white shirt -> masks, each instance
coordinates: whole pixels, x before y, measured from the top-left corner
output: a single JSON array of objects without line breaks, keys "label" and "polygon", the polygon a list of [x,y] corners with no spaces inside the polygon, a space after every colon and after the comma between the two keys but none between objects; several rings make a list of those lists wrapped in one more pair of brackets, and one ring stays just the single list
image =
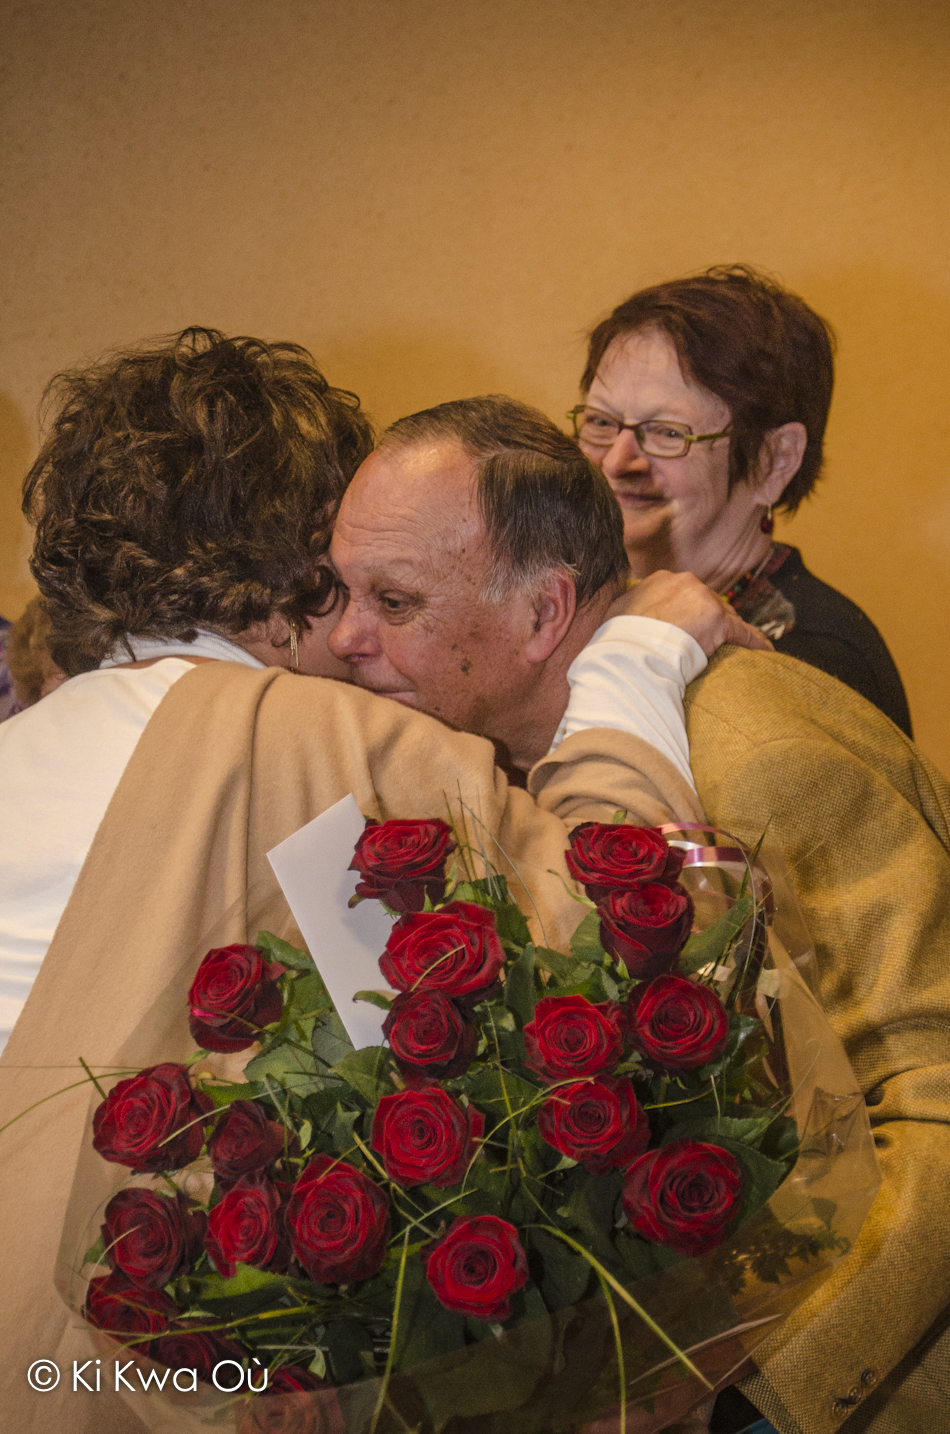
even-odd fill
[{"label": "white shirt", "polygon": [[[32,707],[0,724],[0,1046],[1,1050],[26,999],[105,812],[145,726],[170,687],[193,666],[181,654],[221,658],[260,668],[264,664],[217,634],[201,633],[194,643],[128,639],[135,660],[160,659],[147,669],[122,667],[131,657],[122,643],[97,670],[74,677]],[[628,731],[657,747],[691,783],[683,707],[684,687],[707,663],[697,643],[678,628],[648,618],[620,617],[604,623],[567,673],[572,694],[553,746],[575,731],[602,726]]]},{"label": "white shirt", "polygon": [[693,788],[685,723],[684,701],[685,687],[705,669],[708,660],[698,642],[680,628],[652,618],[620,615],[604,623],[574,661],[567,674],[572,694],[550,751],[554,751],[563,739],[579,730],[602,727],[625,731],[646,741],[662,753]]},{"label": "white shirt", "polygon": [[0,724],[0,1050],[4,1046],[29,992],[104,814],[144,728],[168,689],[194,665],[182,657],[161,655],[176,652],[224,658],[259,668],[264,665],[240,648],[213,634],[203,634],[192,644],[132,639],[134,659],[162,658],[149,668],[116,667],[131,660],[124,647],[114,650],[99,669],[72,678],[33,706]]}]

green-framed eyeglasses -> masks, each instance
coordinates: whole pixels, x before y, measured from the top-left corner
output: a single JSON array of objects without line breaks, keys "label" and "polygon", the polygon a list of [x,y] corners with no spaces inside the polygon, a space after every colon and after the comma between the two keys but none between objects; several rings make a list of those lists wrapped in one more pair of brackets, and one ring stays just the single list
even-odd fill
[{"label": "green-framed eyeglasses", "polygon": [[639,423],[625,423],[613,416],[581,403],[568,412],[567,416],[571,421],[578,441],[590,447],[609,448],[624,430],[632,431],[641,450],[645,455],[666,458],[675,458],[687,455],[693,444],[730,436],[731,430],[727,429],[716,433],[693,434],[689,426],[666,420],[651,420]]}]

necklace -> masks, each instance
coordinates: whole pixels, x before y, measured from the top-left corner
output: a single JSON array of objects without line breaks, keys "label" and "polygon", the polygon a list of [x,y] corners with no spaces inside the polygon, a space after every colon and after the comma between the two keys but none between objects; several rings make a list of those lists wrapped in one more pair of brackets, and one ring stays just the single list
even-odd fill
[{"label": "necklace", "polygon": [[764,556],[757,566],[748,570],[736,577],[727,589],[719,595],[733,606],[742,597],[756,577],[761,574],[773,556],[778,545],[773,542],[769,546]]}]

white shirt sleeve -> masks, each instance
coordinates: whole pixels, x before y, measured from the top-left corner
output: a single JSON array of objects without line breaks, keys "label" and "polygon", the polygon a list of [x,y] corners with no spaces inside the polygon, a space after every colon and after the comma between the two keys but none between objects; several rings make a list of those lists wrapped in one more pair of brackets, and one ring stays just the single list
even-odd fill
[{"label": "white shirt sleeve", "polygon": [[599,726],[625,731],[649,743],[666,757],[695,790],[690,768],[683,699],[686,685],[704,670],[708,661],[697,641],[679,627],[648,617],[620,616],[608,620],[596,632],[568,670],[571,697],[550,751],[572,733]]}]

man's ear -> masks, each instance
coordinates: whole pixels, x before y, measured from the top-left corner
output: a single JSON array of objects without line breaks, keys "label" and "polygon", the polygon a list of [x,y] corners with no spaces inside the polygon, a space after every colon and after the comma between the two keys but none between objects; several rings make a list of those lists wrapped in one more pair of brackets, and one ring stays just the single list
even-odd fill
[{"label": "man's ear", "polygon": [[563,568],[550,569],[541,581],[532,600],[534,623],[525,645],[524,656],[531,662],[544,662],[551,656],[561,643],[572,625],[576,610],[576,591],[573,577]]},{"label": "man's ear", "polygon": [[801,422],[789,422],[767,432],[758,459],[755,489],[757,499],[766,504],[776,504],[785,488],[799,470],[803,459],[807,442],[807,430]]}]

